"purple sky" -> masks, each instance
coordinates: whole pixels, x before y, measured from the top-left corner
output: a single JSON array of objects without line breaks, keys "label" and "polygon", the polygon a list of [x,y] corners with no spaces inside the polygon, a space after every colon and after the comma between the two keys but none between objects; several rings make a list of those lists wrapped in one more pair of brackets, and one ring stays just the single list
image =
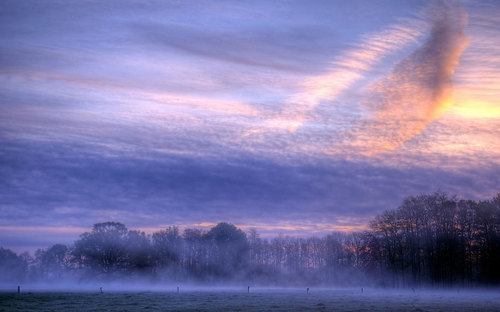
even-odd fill
[{"label": "purple sky", "polygon": [[439,190],[473,199],[488,199],[500,191],[500,2],[494,1],[58,1],[35,1],[3,0],[0,12],[0,246],[20,251],[71,242],[97,222],[116,221],[149,232],[171,225],[204,228],[223,220],[264,234],[323,235],[329,231],[362,229],[375,214],[397,207],[406,196]]}]

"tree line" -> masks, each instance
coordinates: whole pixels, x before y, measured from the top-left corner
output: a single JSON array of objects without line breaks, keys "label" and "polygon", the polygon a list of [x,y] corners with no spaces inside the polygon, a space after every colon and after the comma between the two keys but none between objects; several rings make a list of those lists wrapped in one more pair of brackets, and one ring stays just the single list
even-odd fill
[{"label": "tree line", "polygon": [[481,285],[499,285],[500,279],[500,194],[490,200],[482,201],[464,200],[439,192],[406,198],[397,209],[386,211],[372,219],[368,230],[350,233],[334,232],[323,237],[300,238],[282,235],[269,239],[260,237],[255,229],[246,233],[229,223],[220,223],[206,231],[195,228],[188,228],[181,232],[178,227],[172,226],[149,235],[133,230],[118,222],[95,223],[91,231],[84,233],[70,246],[56,244],[49,248],[37,250],[33,256],[27,253],[17,255],[8,249],[0,248],[0,282],[41,281],[80,280],[134,278],[145,278],[158,282],[243,282],[265,285],[295,284],[348,286],[365,284],[392,287],[445,286],[471,287]]}]

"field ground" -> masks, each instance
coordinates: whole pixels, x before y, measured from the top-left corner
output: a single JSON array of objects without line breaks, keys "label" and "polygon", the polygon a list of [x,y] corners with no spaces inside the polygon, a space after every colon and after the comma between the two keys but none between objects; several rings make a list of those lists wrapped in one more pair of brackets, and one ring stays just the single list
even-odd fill
[{"label": "field ground", "polygon": [[275,289],[257,288],[248,293],[246,288],[230,290],[224,289],[180,291],[155,291],[149,292],[127,291],[106,291],[102,294],[98,291],[72,292],[51,292],[36,290],[27,290],[21,293],[0,291],[0,311],[500,311],[500,291],[473,291],[455,290],[445,291],[397,290],[399,291],[366,289],[361,294],[361,289],[311,289],[308,295],[305,289]]}]

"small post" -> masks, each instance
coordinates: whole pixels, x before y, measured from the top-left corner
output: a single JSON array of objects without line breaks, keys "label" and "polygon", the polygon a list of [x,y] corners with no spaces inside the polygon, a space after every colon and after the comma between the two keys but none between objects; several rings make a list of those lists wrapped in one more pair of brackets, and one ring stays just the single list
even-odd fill
[{"label": "small post", "polygon": [[103,291],[102,287],[100,287],[100,288],[100,292],[102,295]]},{"label": "small post", "polygon": [[179,295],[179,286],[177,286],[177,292]]},{"label": "small post", "polygon": [[20,285],[18,285],[17,288],[17,292],[19,295],[20,291]]},{"label": "small post", "polygon": [[309,290],[310,290],[308,286],[307,290],[307,294],[309,294]]},{"label": "small post", "polygon": [[250,286],[248,286],[247,289],[247,293],[250,293]]},{"label": "small post", "polygon": [[365,292],[364,291],[364,290],[365,289],[361,288],[361,293]]}]

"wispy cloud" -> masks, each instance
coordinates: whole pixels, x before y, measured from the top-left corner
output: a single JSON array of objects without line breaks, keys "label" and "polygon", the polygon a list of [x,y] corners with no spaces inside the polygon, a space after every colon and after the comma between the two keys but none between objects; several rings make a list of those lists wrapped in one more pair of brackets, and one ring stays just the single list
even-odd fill
[{"label": "wispy cloud", "polygon": [[366,95],[367,99],[365,103],[366,107],[372,111],[372,117],[367,120],[352,133],[353,141],[348,143],[354,151],[368,156],[396,149],[420,133],[431,122],[438,117],[448,108],[452,105],[452,76],[462,53],[467,45],[468,39],[464,31],[467,20],[467,16],[464,10],[457,2],[440,2],[432,11],[433,23],[429,37],[423,45],[394,66],[391,72],[372,86]]},{"label": "wispy cloud", "polygon": [[245,135],[271,130],[282,130],[294,132],[306,122],[309,114],[313,111],[324,101],[333,101],[356,82],[361,79],[379,62],[385,57],[402,49],[412,43],[416,43],[418,38],[423,35],[426,25],[424,21],[417,19],[405,19],[401,23],[393,25],[382,31],[374,34],[363,36],[360,43],[356,44],[331,62],[330,67],[325,74],[310,77],[305,79],[299,86],[299,91],[287,100],[281,113],[266,120],[262,128],[248,131]]}]

